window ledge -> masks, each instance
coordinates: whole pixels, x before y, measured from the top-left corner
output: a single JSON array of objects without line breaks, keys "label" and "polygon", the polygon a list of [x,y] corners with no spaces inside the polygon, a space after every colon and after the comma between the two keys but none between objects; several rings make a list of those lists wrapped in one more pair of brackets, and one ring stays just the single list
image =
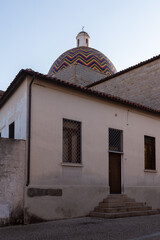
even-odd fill
[{"label": "window ledge", "polygon": [[124,152],[115,151],[109,150],[109,153],[115,153],[120,154],[124,154]]},{"label": "window ledge", "polygon": [[157,170],[144,169],[144,172],[153,173],[157,173]]},{"label": "window ledge", "polygon": [[62,166],[71,167],[83,167],[83,164],[79,163],[72,163],[62,162],[61,164]]}]

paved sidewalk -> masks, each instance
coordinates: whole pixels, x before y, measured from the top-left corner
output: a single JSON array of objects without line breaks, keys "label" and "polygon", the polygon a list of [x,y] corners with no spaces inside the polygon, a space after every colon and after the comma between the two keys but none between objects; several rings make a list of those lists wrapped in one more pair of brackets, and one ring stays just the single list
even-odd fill
[{"label": "paved sidewalk", "polygon": [[106,219],[92,218],[90,217],[73,219],[53,221],[44,223],[34,224],[22,226],[18,226],[6,227],[0,228],[0,240],[160,240],[160,215],[153,215],[155,216],[141,217],[136,217],[116,219],[112,219],[110,220]]}]

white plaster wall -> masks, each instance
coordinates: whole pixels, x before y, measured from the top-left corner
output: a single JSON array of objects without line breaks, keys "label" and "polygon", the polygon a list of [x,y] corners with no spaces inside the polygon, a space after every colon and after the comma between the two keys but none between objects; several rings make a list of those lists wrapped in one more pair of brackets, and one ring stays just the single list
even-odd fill
[{"label": "white plaster wall", "polygon": [[15,139],[26,139],[26,125],[27,101],[27,81],[24,81],[16,91],[9,99],[5,104],[0,110],[0,128],[1,136],[5,138],[8,138],[9,134],[9,125],[13,122],[15,122]]},{"label": "white plaster wall", "polygon": [[[43,188],[61,188],[63,191],[63,197],[42,197],[28,198],[28,209],[34,214],[46,219],[80,216],[87,214],[107,194],[109,189],[108,182],[108,128],[114,128],[123,130],[124,153],[122,157],[122,183],[124,191],[130,188],[130,193],[133,193],[132,189],[145,189],[149,193],[149,189],[154,188],[155,194],[159,193],[160,171],[160,150],[158,147],[160,144],[160,138],[159,134],[160,122],[158,117],[119,105],[117,105],[84,95],[58,88],[59,87],[50,88],[33,84],[32,113],[31,157],[31,182],[30,186]],[[70,167],[62,166],[62,132],[63,126],[62,122],[63,118],[74,120],[81,121],[82,125],[82,167]],[[156,138],[156,173],[149,173],[144,172],[144,135],[152,136]],[[160,208],[160,203],[152,198],[149,203]],[[46,206],[46,212],[42,211],[42,206]],[[48,206],[45,205],[48,200]],[[49,209],[52,209],[52,215]],[[70,214],[63,214],[67,212]]]},{"label": "white plaster wall", "polygon": [[[77,37],[76,36],[77,42],[77,47],[79,47],[84,46],[89,47],[90,36],[89,38],[88,34],[84,33],[79,33]],[[86,43],[86,39],[88,39],[88,44]],[[79,40],[79,46],[78,43],[78,38]]]},{"label": "white plaster wall", "polygon": [[[108,137],[107,132],[108,128],[107,123],[107,116],[105,112],[103,112],[103,105],[80,97],[75,97],[72,95],[39,86],[33,86],[32,103],[32,125],[31,148],[31,159],[36,159],[31,162],[31,182],[34,184],[62,184],[66,185],[71,184],[90,184],[108,185],[108,179],[106,179],[106,172],[108,171],[107,158],[108,150],[106,146],[108,146]],[[82,162],[85,167],[77,168],[61,167],[62,159],[62,148],[63,118],[74,120],[81,121],[82,125]],[[97,117],[97,109],[100,113],[101,117]],[[101,168],[101,164],[105,164],[102,170]],[[70,174],[72,174],[72,178],[70,178]]]}]

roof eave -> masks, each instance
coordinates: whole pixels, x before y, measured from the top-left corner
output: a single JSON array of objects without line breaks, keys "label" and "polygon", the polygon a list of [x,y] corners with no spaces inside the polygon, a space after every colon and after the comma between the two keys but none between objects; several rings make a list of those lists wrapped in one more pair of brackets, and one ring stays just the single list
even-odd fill
[{"label": "roof eave", "polygon": [[34,76],[46,82],[49,82],[55,85],[61,86],[86,94],[91,96],[96,97],[112,102],[141,110],[152,113],[156,114],[160,114],[160,111],[155,109],[138,104],[134,102],[131,102],[127,100],[114,96],[104,93],[100,92],[84,87],[78,86],[74,84],[67,82],[55,78],[49,77],[51,76],[40,74],[42,73],[34,72],[33,70],[25,69],[27,70],[22,69],[17,75],[6,91],[3,96],[0,100],[0,109],[10,97],[16,90],[23,81],[24,80],[26,76]]}]

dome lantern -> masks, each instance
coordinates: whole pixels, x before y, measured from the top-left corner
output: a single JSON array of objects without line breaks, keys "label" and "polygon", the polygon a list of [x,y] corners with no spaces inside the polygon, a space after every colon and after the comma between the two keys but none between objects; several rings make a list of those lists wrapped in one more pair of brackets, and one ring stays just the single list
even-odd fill
[{"label": "dome lantern", "polygon": [[89,47],[89,43],[90,37],[87,32],[83,31],[83,28],[82,31],[78,33],[78,35],[76,37],[77,43],[77,47]]}]

